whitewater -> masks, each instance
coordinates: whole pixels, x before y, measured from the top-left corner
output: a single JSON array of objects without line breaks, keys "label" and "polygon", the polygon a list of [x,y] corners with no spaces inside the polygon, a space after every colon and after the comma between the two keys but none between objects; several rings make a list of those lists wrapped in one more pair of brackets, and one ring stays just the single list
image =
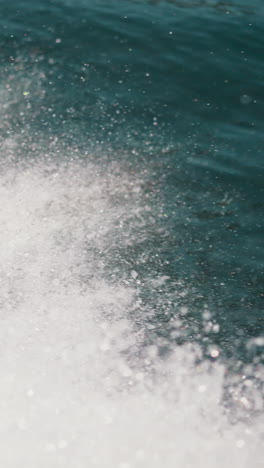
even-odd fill
[{"label": "whitewater", "polygon": [[[244,204],[237,216],[236,203],[251,196],[231,186],[243,162],[243,147],[248,135],[243,126],[240,134],[229,131],[240,139],[239,165],[235,159],[230,189],[220,172],[209,172],[207,187],[189,177],[189,149],[196,164],[205,164],[201,178],[206,177],[212,147],[217,155],[218,148],[211,133],[211,113],[207,131],[194,130],[194,113],[202,92],[186,87],[192,108],[189,120],[191,130],[187,139],[174,119],[177,112],[184,128],[183,103],[173,107],[168,132],[178,129],[173,145],[162,133],[165,111],[176,96],[185,96],[185,76],[178,91],[173,88],[182,72],[181,58],[170,69],[170,42],[176,35],[177,27],[167,26],[172,4],[161,22],[159,10],[140,10],[129,19],[125,2],[113,16],[109,4],[88,9],[88,3],[65,1],[39,3],[7,6],[6,20],[3,12],[3,42],[2,81],[0,91],[0,357],[0,467],[8,468],[264,468],[264,418],[263,405],[264,371],[261,361],[263,338],[259,322],[254,317],[254,303],[240,313],[247,284],[241,280],[241,290],[233,288],[226,315],[234,326],[217,345],[213,340],[221,329],[210,306],[210,281],[203,283],[217,269],[212,268],[213,256],[206,257],[207,246],[216,250],[222,233],[228,256],[228,241],[236,246],[231,273],[237,274],[236,261],[248,236],[233,237],[252,218],[243,218]],[[191,84],[205,83],[204,109],[212,108],[207,93],[213,82],[205,60],[200,78],[190,73]],[[196,35],[190,43],[191,56],[185,53],[190,35],[179,30],[176,43],[183,41],[183,55],[189,66],[201,58],[194,47]],[[233,332],[236,327],[244,333],[248,354],[243,363]],[[184,261],[190,269],[200,260],[205,266],[200,281],[199,274],[184,275]],[[254,95],[255,81],[251,79],[251,89],[237,92],[237,106],[241,104],[240,97]],[[134,25],[142,21],[138,50],[133,43]],[[247,143],[257,155],[261,144],[254,134]],[[171,173],[171,195],[165,203],[165,185]],[[225,271],[226,264],[220,262],[225,283],[235,284]],[[229,359],[226,350],[234,336],[234,356]],[[195,323],[194,293],[200,300]],[[195,30],[188,16],[180,24]],[[201,245],[196,239],[207,238],[200,255],[196,254]],[[221,100],[230,99],[228,94],[212,91]],[[203,146],[196,148],[196,133],[203,138]],[[212,11],[222,11],[224,6],[214,1]],[[242,73],[230,57],[232,68],[240,78]],[[163,266],[175,257],[179,259],[170,269]],[[214,281],[223,287],[221,270]],[[230,76],[223,67],[223,87]],[[254,323],[248,333],[246,327],[251,314]],[[145,65],[154,46],[153,62]],[[260,58],[255,69],[259,80]],[[156,72],[157,88],[151,88]],[[250,232],[255,256],[254,243],[254,231]],[[194,2],[203,7],[211,2]],[[200,15],[189,9],[194,19]],[[183,263],[181,275],[175,271]],[[239,45],[239,58],[245,48]],[[246,159],[255,162],[252,153]]]},{"label": "whitewater", "polygon": [[[219,352],[213,350],[211,360],[204,360],[199,344],[186,343],[175,347],[165,354],[159,352],[159,345],[146,343],[146,327],[137,292],[145,286],[138,265],[119,276],[113,266],[116,248],[121,245],[124,249],[136,241],[138,225],[143,237],[148,235],[144,223],[151,209],[142,195],[144,176],[130,173],[116,163],[99,164],[92,158],[68,155],[54,158],[45,150],[38,158],[17,158],[17,142],[11,138],[2,145],[0,229],[1,251],[0,295],[1,299],[0,410],[0,464],[7,468],[76,467],[125,468],[148,467],[258,468],[264,466],[263,447],[264,424],[260,392],[251,379],[245,376],[246,388],[250,390],[251,400],[238,391],[227,407],[223,401],[226,369],[224,361],[214,362]],[[152,284],[162,290],[167,278],[152,277]],[[174,332],[183,310],[179,309],[174,318]],[[236,417],[232,419],[232,405],[236,406]],[[259,411],[251,411],[253,404]]]}]

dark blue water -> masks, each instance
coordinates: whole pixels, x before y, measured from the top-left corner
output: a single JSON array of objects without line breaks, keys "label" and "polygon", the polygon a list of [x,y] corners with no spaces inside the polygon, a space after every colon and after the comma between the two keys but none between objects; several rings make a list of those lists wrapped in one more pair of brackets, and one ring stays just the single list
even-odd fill
[{"label": "dark blue water", "polygon": [[[231,373],[249,372],[262,396],[262,377],[258,372],[263,364],[264,308],[264,136],[263,110],[264,100],[263,78],[264,74],[264,5],[260,0],[222,2],[206,0],[157,1],[109,0],[16,0],[12,2],[2,1],[0,7],[0,71],[2,172],[10,168],[19,173],[24,165],[49,165],[67,165],[77,160],[81,171],[92,162],[100,173],[114,174],[119,181],[124,173],[133,182],[116,199],[110,189],[117,210],[128,203],[143,208],[142,213],[129,217],[130,206],[122,219],[117,214],[115,235],[111,234],[104,246],[87,242],[83,264],[93,263],[93,270],[100,270],[103,280],[112,285],[135,283],[135,301],[130,313],[135,326],[143,333],[142,346],[158,346],[158,354],[165,359],[174,349],[186,343],[198,343],[204,356],[213,362],[219,355]],[[176,334],[172,325],[176,317],[182,322]],[[100,223],[110,219],[107,209]],[[84,275],[82,281],[87,284],[88,278]],[[217,349],[217,356],[211,350]]]}]

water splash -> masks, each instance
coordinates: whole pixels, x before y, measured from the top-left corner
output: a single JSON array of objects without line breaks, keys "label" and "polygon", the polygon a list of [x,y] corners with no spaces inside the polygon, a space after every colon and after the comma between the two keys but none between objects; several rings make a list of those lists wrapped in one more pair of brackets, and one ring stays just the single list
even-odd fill
[{"label": "water splash", "polygon": [[[1,265],[0,280],[1,302],[1,350],[0,361],[1,377],[0,402],[1,464],[6,467],[88,467],[182,467],[260,467],[263,462],[263,417],[251,418],[232,424],[222,405],[225,369],[223,364],[204,362],[199,347],[189,344],[175,348],[168,357],[160,356],[156,345],[144,346],[144,331],[134,319],[137,287],[141,287],[136,269],[129,272],[130,282],[118,276],[109,281],[104,271],[116,244],[133,243],[136,225],[143,222],[146,207],[141,203],[142,181],[112,166],[100,167],[95,163],[72,161],[56,163],[46,159],[29,163],[10,162],[10,156],[1,167],[1,230]],[[15,146],[9,142],[5,151],[11,154]],[[168,278],[161,278],[157,285],[161,288]],[[126,224],[126,232],[120,235],[120,226]],[[153,278],[153,283],[156,288],[157,278]]]}]

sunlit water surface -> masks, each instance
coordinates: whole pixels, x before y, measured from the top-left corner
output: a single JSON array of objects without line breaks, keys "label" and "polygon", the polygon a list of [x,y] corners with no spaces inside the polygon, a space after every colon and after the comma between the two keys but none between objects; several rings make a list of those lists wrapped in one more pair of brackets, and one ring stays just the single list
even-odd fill
[{"label": "sunlit water surface", "polygon": [[0,293],[1,311],[0,462],[3,467],[180,468],[258,468],[264,466],[263,369],[264,326],[263,321],[263,92],[262,85],[263,7],[261,3],[229,2],[156,2],[65,0],[32,2],[28,0],[0,4],[1,81],[0,86],[1,145],[0,186]]}]

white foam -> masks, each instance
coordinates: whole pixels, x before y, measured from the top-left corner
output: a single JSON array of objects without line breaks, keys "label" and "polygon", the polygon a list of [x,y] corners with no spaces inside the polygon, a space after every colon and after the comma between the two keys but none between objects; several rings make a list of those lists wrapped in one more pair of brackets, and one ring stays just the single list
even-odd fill
[{"label": "white foam", "polygon": [[[91,468],[155,468],[203,468],[255,468],[263,466],[263,418],[232,424],[224,413],[222,402],[224,365],[195,364],[200,348],[189,345],[178,347],[168,358],[159,358],[155,346],[141,352],[142,330],[134,325],[131,316],[134,298],[133,285],[139,272],[133,269],[128,275],[132,281],[107,282],[104,270],[113,246],[120,241],[119,228],[123,221],[142,222],[142,208],[140,204],[140,181],[132,183],[127,175],[107,170],[100,170],[93,164],[70,163],[58,165],[38,162],[23,168],[19,163],[2,169],[0,192],[0,240],[1,244],[0,297],[1,304],[0,321],[0,465],[6,468],[22,467],[27,468]],[[128,231],[123,239],[124,245],[129,235]]]}]

